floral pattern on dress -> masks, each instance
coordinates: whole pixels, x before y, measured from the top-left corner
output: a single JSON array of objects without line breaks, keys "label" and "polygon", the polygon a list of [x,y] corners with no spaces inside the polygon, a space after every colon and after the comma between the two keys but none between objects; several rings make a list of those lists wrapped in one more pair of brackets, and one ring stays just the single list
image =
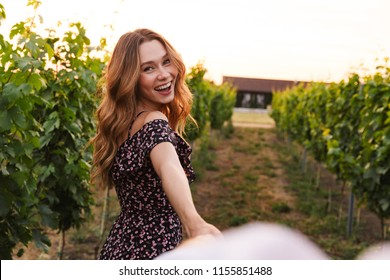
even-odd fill
[{"label": "floral pattern on dress", "polygon": [[169,125],[167,121],[162,119],[157,119],[147,123],[138,131],[120,146],[115,157],[113,165],[110,171],[120,205],[121,211],[112,228],[102,248],[99,259],[152,259],[164,252],[174,249],[182,240],[182,226],[178,216],[169,201],[163,189],[161,180],[154,169],[149,155],[152,149],[161,142],[170,142],[174,146],[184,171],[190,184],[195,180],[195,174],[191,164],[190,157],[192,149]]}]

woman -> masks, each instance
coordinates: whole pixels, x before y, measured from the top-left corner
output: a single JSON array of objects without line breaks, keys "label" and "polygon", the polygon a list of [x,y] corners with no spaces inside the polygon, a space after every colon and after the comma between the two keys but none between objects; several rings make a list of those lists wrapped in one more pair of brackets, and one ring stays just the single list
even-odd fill
[{"label": "woman", "polygon": [[182,240],[182,225],[188,238],[221,234],[218,229],[204,221],[197,212],[192,200],[189,184],[196,178],[190,162],[191,149],[181,137],[187,119],[192,119],[190,115],[192,96],[185,82],[185,66],[175,49],[160,35],[148,29],[139,29],[122,35],[115,48],[108,66],[106,76],[106,92],[97,113],[98,125],[97,136],[91,141],[94,145],[93,168],[92,181],[115,186],[121,209],[120,213],[112,228],[100,254],[100,259],[152,259],[164,252],[174,249]]}]

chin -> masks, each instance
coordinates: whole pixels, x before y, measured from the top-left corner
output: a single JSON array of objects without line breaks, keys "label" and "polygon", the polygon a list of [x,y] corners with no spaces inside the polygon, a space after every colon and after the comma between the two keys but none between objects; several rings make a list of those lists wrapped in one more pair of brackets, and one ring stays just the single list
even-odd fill
[{"label": "chin", "polygon": [[171,103],[174,99],[174,93],[172,93],[172,94],[168,96],[165,98],[164,99],[162,102],[163,104],[167,104]]}]

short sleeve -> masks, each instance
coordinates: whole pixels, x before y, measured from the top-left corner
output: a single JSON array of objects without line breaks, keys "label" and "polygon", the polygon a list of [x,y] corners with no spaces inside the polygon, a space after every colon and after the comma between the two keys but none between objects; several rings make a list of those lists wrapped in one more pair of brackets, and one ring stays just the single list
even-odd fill
[{"label": "short sleeve", "polygon": [[191,164],[190,157],[192,150],[190,146],[171,128],[166,120],[160,119],[156,119],[145,124],[144,129],[140,143],[143,158],[148,159],[151,151],[154,147],[163,142],[170,142],[174,147],[176,151],[179,158],[181,164],[190,183],[195,180],[195,173],[193,169]]},{"label": "short sleeve", "polygon": [[148,157],[152,149],[159,144],[163,142],[169,142],[176,146],[177,140],[175,133],[170,127],[167,121],[162,119],[155,119],[145,124],[144,130],[142,136],[142,140],[140,144],[145,157]]}]

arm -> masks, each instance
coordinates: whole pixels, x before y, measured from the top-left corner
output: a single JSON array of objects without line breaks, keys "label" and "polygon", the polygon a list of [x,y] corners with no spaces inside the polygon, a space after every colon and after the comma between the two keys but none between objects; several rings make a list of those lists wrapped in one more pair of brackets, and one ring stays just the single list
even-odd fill
[{"label": "arm", "polygon": [[187,178],[181,165],[174,146],[168,142],[164,142],[159,144],[151,151],[150,156],[154,169],[162,181],[163,188],[169,200],[179,217],[189,238],[210,234],[218,236],[221,235],[220,231],[212,225],[204,221],[198,213],[194,205]]}]

